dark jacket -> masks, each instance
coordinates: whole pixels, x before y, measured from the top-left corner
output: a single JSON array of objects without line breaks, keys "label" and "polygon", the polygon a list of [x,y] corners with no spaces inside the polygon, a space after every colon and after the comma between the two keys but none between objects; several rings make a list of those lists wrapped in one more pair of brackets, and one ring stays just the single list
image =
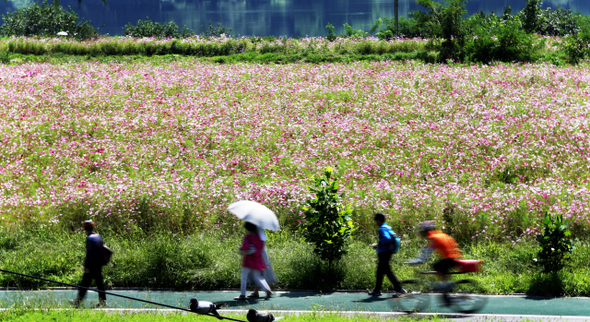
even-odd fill
[{"label": "dark jacket", "polygon": [[94,232],[87,236],[86,243],[86,256],[84,264],[85,268],[93,269],[94,268],[99,268],[103,265],[102,252],[103,242],[101,236]]}]

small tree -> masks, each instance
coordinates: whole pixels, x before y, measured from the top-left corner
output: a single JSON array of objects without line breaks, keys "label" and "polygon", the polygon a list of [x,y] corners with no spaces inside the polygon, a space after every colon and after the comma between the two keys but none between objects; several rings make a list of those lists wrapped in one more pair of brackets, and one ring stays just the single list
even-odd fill
[{"label": "small tree", "polygon": [[524,30],[528,33],[533,33],[538,30],[542,29],[540,25],[542,21],[542,17],[543,11],[541,8],[542,0],[527,0],[526,5],[521,12]]},{"label": "small tree", "polygon": [[542,233],[536,237],[542,249],[538,252],[539,264],[543,266],[544,272],[556,272],[562,269],[574,248],[572,245],[572,240],[568,237],[572,234],[568,230],[568,219],[564,220],[562,215],[552,215],[546,212],[543,222],[544,229]]},{"label": "small tree", "polygon": [[314,196],[307,200],[307,207],[303,207],[305,218],[305,222],[302,227],[302,232],[305,240],[315,245],[314,252],[319,255],[320,259],[328,262],[330,268],[332,263],[339,260],[347,253],[346,244],[352,233],[357,229],[354,225],[351,219],[352,210],[349,205],[344,205],[340,202],[343,195],[338,193],[338,188],[337,179],[333,177],[333,169],[329,167],[324,172],[323,176],[315,179],[309,190]]},{"label": "small tree", "polygon": [[439,37],[443,39],[441,50],[442,60],[448,57],[461,58],[466,35],[463,16],[467,13],[465,7],[467,0],[445,0],[444,4],[431,0],[416,0],[416,4],[420,5],[426,9],[426,12],[417,11],[413,11],[409,14],[417,23],[418,29],[424,29],[428,32],[428,36],[435,38]]},{"label": "small tree", "polygon": [[328,23],[327,27],[326,25],[327,33],[328,33],[326,39],[329,41],[334,41],[337,37],[337,36],[335,32],[335,27],[330,23]]}]

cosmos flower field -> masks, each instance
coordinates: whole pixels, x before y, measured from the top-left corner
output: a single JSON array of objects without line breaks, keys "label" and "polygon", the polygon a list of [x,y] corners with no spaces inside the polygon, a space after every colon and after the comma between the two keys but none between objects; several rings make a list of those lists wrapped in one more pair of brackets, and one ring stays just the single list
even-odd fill
[{"label": "cosmos flower field", "polygon": [[491,239],[517,242],[536,233],[545,210],[569,218],[575,237],[586,237],[590,222],[590,69],[586,67],[558,67],[551,65],[507,64],[472,66],[429,65],[418,62],[386,62],[314,65],[302,64],[276,65],[213,65],[185,59],[168,63],[101,63],[0,65],[0,214],[4,223],[36,221],[75,222],[87,218],[123,230],[158,228],[176,230],[193,223],[206,227],[233,224],[226,208],[231,202],[243,199],[257,200],[277,212],[284,227],[295,228],[300,221],[311,178],[331,166],[339,178],[346,202],[353,205],[357,222],[367,223],[373,211],[383,211],[391,216],[390,223],[403,234],[412,231],[417,221],[433,218],[459,239]]}]

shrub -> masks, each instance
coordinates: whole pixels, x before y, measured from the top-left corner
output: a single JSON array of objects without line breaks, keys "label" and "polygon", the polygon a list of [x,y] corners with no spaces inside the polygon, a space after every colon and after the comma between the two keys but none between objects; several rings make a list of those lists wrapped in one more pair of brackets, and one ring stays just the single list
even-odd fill
[{"label": "shrub", "polygon": [[494,57],[495,59],[506,62],[515,60],[520,61],[532,60],[532,57],[534,49],[532,36],[530,34],[526,34],[520,27],[520,23],[517,19],[512,19],[501,25],[500,24],[496,34],[497,39],[498,37],[498,45]]},{"label": "shrub", "polygon": [[340,201],[343,195],[338,193],[338,188],[337,179],[332,178],[333,172],[332,168],[328,167],[322,177],[316,178],[308,190],[316,196],[307,200],[308,207],[303,207],[305,219],[302,229],[303,236],[305,240],[315,245],[314,252],[319,255],[321,260],[328,261],[330,268],[334,261],[338,261],[347,253],[346,244],[350,238],[352,233],[357,229],[354,225],[351,219],[352,210],[349,205],[343,205]]},{"label": "shrub", "polygon": [[[376,36],[380,39],[391,39],[395,37],[395,18],[389,18],[385,17],[383,18],[379,18],[371,28],[370,33],[376,33]],[[425,29],[419,27],[414,19],[407,19],[404,17],[400,17],[398,23],[398,30],[399,36],[406,37],[426,37],[427,33]]]},{"label": "shrub", "polygon": [[82,19],[80,20],[78,16],[69,6],[67,11],[59,5],[49,4],[45,0],[40,4],[35,2],[31,6],[17,10],[2,16],[4,22],[0,28],[0,35],[11,36],[47,36],[56,37],[58,32],[63,31],[67,32],[69,36],[81,39],[85,39],[98,36],[98,30]]},{"label": "shrub", "polygon": [[337,37],[336,33],[335,32],[335,27],[330,23],[328,23],[327,27],[326,25],[327,33],[328,33],[326,38],[330,41],[334,41]]},{"label": "shrub", "polygon": [[7,64],[10,62],[10,53],[7,51],[0,51],[0,63]]},{"label": "shrub", "polygon": [[590,28],[586,28],[579,33],[567,36],[561,45],[567,56],[569,63],[574,64],[578,64],[580,60],[584,59],[586,57],[590,56]]},{"label": "shrub", "polygon": [[579,33],[581,25],[578,25],[578,17],[572,13],[571,9],[566,10],[562,7],[558,7],[555,11],[550,8],[548,8],[542,12],[542,17],[543,23],[542,30],[536,31],[544,35],[561,36]]},{"label": "shrub", "polygon": [[517,14],[517,16],[523,23],[524,30],[528,33],[535,33],[544,35],[563,36],[577,33],[583,25],[579,23],[580,15],[572,13],[571,9],[567,10],[559,6],[555,11],[549,7],[545,10],[541,9],[542,0],[527,0],[527,4],[524,9]]},{"label": "shrub", "polygon": [[361,29],[355,31],[352,27],[346,23],[342,26],[344,26],[346,33],[347,37],[354,38],[363,38],[367,36],[369,34]]},{"label": "shrub", "polygon": [[[477,62],[487,63],[493,61],[504,61],[504,62],[533,60],[535,52],[539,49],[539,45],[535,46],[533,35],[525,32],[519,18],[509,15],[505,15],[501,17],[494,15],[477,14],[469,18],[467,25],[472,36],[466,39],[464,50],[467,60]],[[503,177],[502,181],[506,183],[511,183],[514,178]]]},{"label": "shrub", "polygon": [[214,37],[231,36],[232,28],[227,29],[226,27],[222,26],[222,24],[218,22],[216,27],[215,25],[215,28],[211,23],[211,21],[208,22],[208,27],[201,25],[201,36],[206,37]]},{"label": "shrub", "polygon": [[146,21],[138,20],[135,26],[129,23],[124,26],[124,34],[127,36],[131,36],[136,38],[151,37],[156,37],[163,38],[161,37],[174,38],[186,38],[194,35],[195,32],[184,26],[181,30],[175,22],[167,22],[163,24],[157,23],[159,22],[154,23],[146,16]]},{"label": "shrub", "polygon": [[375,33],[376,31],[376,36],[380,39],[392,39],[395,35],[395,28],[394,19],[385,17],[383,18],[379,18],[371,28],[370,33]]},{"label": "shrub", "polygon": [[403,16],[399,18],[398,25],[398,31],[401,36],[414,38],[416,37],[425,38],[426,34],[425,30],[421,29],[416,24],[416,22],[413,18],[407,19]]},{"label": "shrub", "polygon": [[536,237],[542,249],[538,251],[539,263],[543,268],[544,272],[556,272],[562,269],[569,258],[570,254],[573,250],[572,241],[569,237],[571,234],[568,230],[568,219],[564,220],[562,215],[553,215],[547,212],[543,220],[544,229],[542,233]]}]

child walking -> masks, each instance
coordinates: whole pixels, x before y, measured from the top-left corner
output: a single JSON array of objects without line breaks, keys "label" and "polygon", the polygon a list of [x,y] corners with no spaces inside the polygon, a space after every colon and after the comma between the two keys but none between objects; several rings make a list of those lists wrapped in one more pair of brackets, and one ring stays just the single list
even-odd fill
[{"label": "child walking", "polygon": [[249,277],[253,279],[259,287],[265,291],[266,295],[265,299],[270,299],[272,294],[270,288],[263,275],[263,271],[266,269],[262,256],[262,250],[264,247],[264,243],[258,235],[257,226],[249,222],[245,222],[245,228],[247,233],[240,249],[240,253],[242,256],[241,291],[239,296],[234,298],[234,300],[246,300],[246,290]]}]

